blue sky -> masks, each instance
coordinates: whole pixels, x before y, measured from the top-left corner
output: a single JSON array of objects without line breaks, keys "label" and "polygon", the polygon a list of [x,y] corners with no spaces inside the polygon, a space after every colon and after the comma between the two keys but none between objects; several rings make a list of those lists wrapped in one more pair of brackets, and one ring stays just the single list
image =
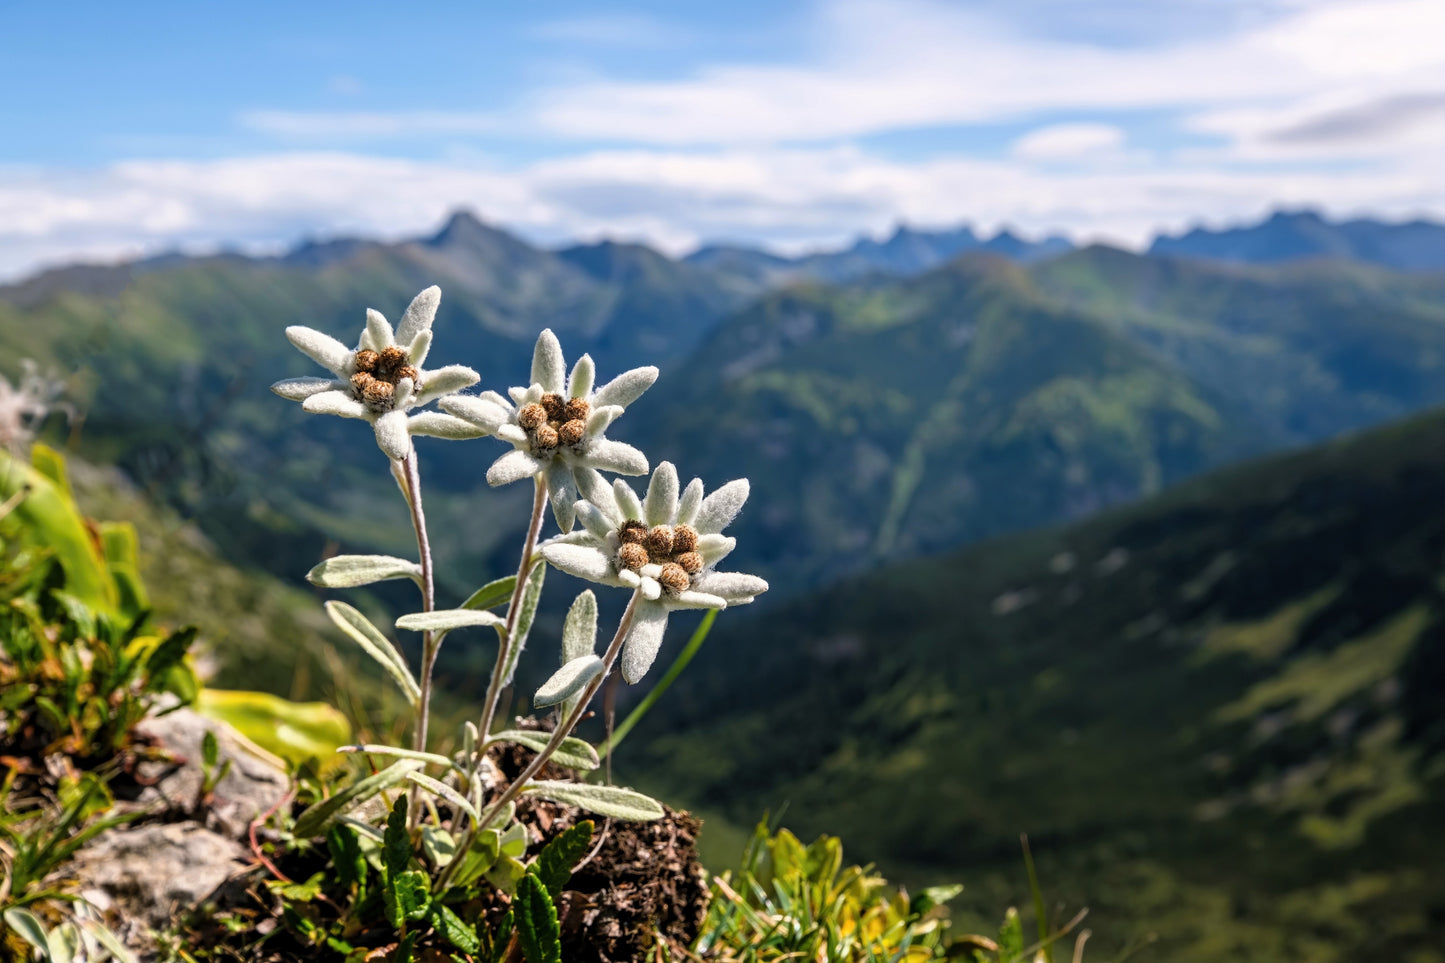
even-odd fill
[{"label": "blue sky", "polygon": [[1155,231],[1252,219],[1279,205],[1320,207],[1336,215],[1445,216],[1445,3],[1434,0],[893,0],[821,0],[809,3],[252,4],[0,4],[0,261],[0,278],[73,259],[112,259],[176,248],[274,250],[306,237],[353,233],[397,237],[429,231],[459,205],[542,243],[610,236],[644,240],[678,254],[705,240],[733,239],[792,251],[888,231],[894,224],[1003,226],[1139,245]]}]

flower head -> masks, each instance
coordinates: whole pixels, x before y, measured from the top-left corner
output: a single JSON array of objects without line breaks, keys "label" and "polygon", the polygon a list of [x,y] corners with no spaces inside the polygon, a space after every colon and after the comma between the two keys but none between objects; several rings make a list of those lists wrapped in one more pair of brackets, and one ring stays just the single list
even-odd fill
[{"label": "flower head", "polygon": [[431,370],[422,369],[432,341],[432,324],[440,301],[440,289],[433,285],[415,296],[395,332],[382,314],[368,308],[366,325],[354,350],[318,330],[302,326],[287,327],[286,336],[298,349],[332,373],[332,378],[292,378],[272,384],[272,391],[284,398],[302,402],[305,411],[367,420],[374,425],[378,445],[395,462],[411,453],[411,434],[457,439],[480,437],[488,433],[452,415],[431,411],[408,416],[407,412],[477,383],[479,375],[469,367],[453,365]]},{"label": "flower head", "polygon": [[628,484],[619,479],[609,487],[604,481],[584,491],[585,499],[575,504],[583,529],[551,540],[541,548],[548,563],[569,574],[606,585],[632,588],[640,592],[632,626],[621,650],[621,671],[627,682],[635,683],[647,672],[659,650],[670,611],[681,608],[722,608],[749,603],[769,588],[766,581],[754,575],[718,572],[714,567],[733,550],[737,541],[720,533],[740,511],[750,492],[747,479],[733,481],[704,498],[702,481],[695,479],[680,493],[675,466],[664,461],[653,472],[646,495],[641,500]]},{"label": "flower head", "polygon": [[549,329],[542,332],[535,347],[530,386],[509,389],[510,401],[492,390],[476,396],[453,396],[440,402],[444,410],[513,445],[514,450],[501,456],[487,471],[487,480],[493,487],[536,476],[544,477],[555,519],[564,533],[572,530],[578,494],[604,485],[598,471],[629,475],[645,474],[649,466],[645,455],[634,447],[604,438],[608,425],[655,382],[659,371],[653,366],[631,369],[594,391],[595,365],[585,353],[564,378],[565,362],[557,337]]}]

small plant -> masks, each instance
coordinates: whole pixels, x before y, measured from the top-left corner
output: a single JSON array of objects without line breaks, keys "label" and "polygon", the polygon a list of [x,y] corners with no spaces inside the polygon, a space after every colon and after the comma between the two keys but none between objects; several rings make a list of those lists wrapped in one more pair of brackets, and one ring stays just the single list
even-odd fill
[{"label": "small plant", "polygon": [[[458,365],[426,370],[440,293],[434,286],[416,296],[396,328],[371,310],[355,349],[310,328],[287,328],[290,341],[331,375],[278,382],[272,390],[311,411],[370,422],[408,508],[417,541],[417,559],[352,554],[329,558],[307,575],[322,588],[352,588],[392,579],[410,579],[418,586],[421,610],[395,619],[396,628],[420,635],[420,661],[414,671],[400,647],[357,609],[338,600],[325,603],[327,614],[397,685],[414,712],[408,746],[352,745],[344,750],[376,763],[312,797],[300,812],[277,819],[278,840],[293,862],[318,865],[302,882],[278,876],[267,885],[280,900],[288,934],[311,952],[354,958],[381,951],[398,962],[439,950],[455,959],[551,963],[561,958],[557,903],[572,866],[586,851],[592,824],[584,822],[554,838],[528,863],[529,830],[517,817],[519,804],[540,798],[616,820],[649,820],[664,816],[662,805],[638,792],[579,778],[600,766],[597,750],[574,734],[595,694],[616,668],[630,684],[642,680],[659,653],[670,612],[681,608],[718,609],[750,602],[768,586],[755,576],[715,570],[736,542],[721,533],[749,496],[747,481],[734,481],[706,497],[700,479],[682,488],[675,468],[666,461],[653,470],[645,495],[601,474],[642,475],[650,467],[642,451],[605,437],[611,425],[656,381],[656,368],[637,368],[597,387],[593,362],[586,354],[567,371],[560,344],[550,330],[538,337],[529,382],[506,393],[459,394],[480,380],[472,369]],[[486,584],[454,608],[439,607],[414,436],[460,440],[493,436],[512,446],[485,473],[492,486],[532,480],[532,507],[516,573]],[[552,729],[495,729],[501,696],[510,687],[536,615],[548,566],[631,595],[608,645],[597,651],[598,605],[591,589],[574,598],[562,632],[560,666],[531,699],[535,708],[557,707]],[[455,755],[431,752],[433,677],[439,650],[451,633],[479,627],[495,632],[498,653],[474,722],[465,723]],[[493,758],[508,743],[529,750],[531,758],[509,778]],[[560,533],[541,539],[548,506]]]}]

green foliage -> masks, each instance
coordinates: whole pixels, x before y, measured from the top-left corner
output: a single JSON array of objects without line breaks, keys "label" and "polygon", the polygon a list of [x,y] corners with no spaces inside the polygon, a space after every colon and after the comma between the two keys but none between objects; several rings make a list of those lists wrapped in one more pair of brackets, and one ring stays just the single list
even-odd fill
[{"label": "green foliage", "polygon": [[516,930],[526,963],[561,963],[560,927],[555,907],[545,884],[536,876],[528,874],[518,884],[514,907],[516,914]]},{"label": "green foliage", "polygon": [[351,739],[351,727],[347,719],[334,707],[322,702],[295,702],[277,697],[269,693],[205,688],[199,693],[195,707],[202,714],[230,725],[257,746],[297,766],[310,762],[319,762],[323,769],[336,763],[336,752]]},{"label": "green foliage", "polygon": [[589,820],[584,820],[561,833],[545,846],[529,869],[543,885],[553,902],[559,898],[563,888],[568,881],[576,864],[587,851],[593,838],[594,824]]}]

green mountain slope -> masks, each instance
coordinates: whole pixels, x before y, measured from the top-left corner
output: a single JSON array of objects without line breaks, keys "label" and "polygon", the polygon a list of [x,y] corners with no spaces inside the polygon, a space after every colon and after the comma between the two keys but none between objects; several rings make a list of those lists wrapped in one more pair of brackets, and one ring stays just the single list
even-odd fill
[{"label": "green mountain slope", "polygon": [[619,761],[627,777],[740,822],[769,806],[801,833],[838,832],[863,856],[918,880],[960,879],[978,909],[1018,897],[1017,833],[1029,832],[1052,898],[1090,906],[1100,953],[1153,930],[1162,942],[1148,958],[1186,961],[1436,959],[1445,934],[1445,700],[1445,415],[1434,414],[1329,445],[1212,474],[1140,505],[1107,513],[1083,524],[992,542],[964,552],[895,566],[753,617],[726,617],[683,679],[640,728]]}]

